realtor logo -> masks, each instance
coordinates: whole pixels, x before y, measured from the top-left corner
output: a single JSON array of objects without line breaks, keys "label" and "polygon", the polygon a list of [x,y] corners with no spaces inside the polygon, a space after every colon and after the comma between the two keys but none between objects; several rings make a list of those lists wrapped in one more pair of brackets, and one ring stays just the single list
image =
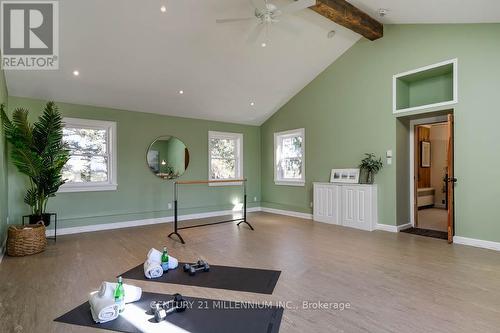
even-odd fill
[{"label": "realtor logo", "polygon": [[1,65],[2,69],[15,70],[54,70],[58,69],[58,58],[59,54],[58,39],[58,1],[1,1],[1,48],[2,52]]}]

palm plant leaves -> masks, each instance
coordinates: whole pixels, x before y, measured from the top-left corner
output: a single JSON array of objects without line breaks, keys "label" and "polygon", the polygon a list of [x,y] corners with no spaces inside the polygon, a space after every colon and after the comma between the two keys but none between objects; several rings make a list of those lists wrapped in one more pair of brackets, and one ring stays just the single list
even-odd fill
[{"label": "palm plant leaves", "polygon": [[58,111],[57,106],[52,102],[48,102],[43,113],[40,117],[38,122],[34,124],[33,133],[33,139],[36,144],[36,147],[40,155],[45,155],[50,158],[56,152],[62,148],[62,140],[63,136],[62,125],[62,117]]},{"label": "palm plant leaves", "polygon": [[25,193],[24,202],[27,204],[32,207],[36,205],[37,199],[37,188],[33,187],[28,189],[26,195]]},{"label": "palm plant leaves", "polygon": [[45,212],[45,207],[49,197],[53,197],[65,180],[62,179],[62,169],[69,159],[69,151],[63,141],[63,124],[62,117],[54,102],[48,102],[37,122],[32,126],[28,120],[29,110],[21,108],[14,109],[11,121],[7,116],[4,105],[0,106],[1,117],[5,132],[6,139],[12,145],[11,154],[12,162],[20,172],[28,176],[32,185],[27,191],[24,201],[33,208],[33,213],[40,215]]}]

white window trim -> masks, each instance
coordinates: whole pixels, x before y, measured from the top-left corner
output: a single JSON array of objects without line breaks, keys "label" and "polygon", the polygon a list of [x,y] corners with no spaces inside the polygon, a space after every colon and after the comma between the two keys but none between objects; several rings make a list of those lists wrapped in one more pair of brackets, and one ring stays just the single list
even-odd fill
[{"label": "white window trim", "polygon": [[[297,186],[305,186],[305,141],[305,127],[297,129],[279,132],[275,132],[274,135],[274,182],[276,185]],[[303,141],[302,142],[302,175],[301,179],[279,179],[277,170],[278,164],[278,156],[277,156],[279,141],[279,137],[286,136],[295,136],[298,135],[302,136]]]},{"label": "white window trim", "polygon": [[[232,139],[237,141],[237,150],[239,154],[237,161],[237,174],[235,179],[243,179],[243,166],[244,162],[243,155],[243,133],[223,132],[213,131],[209,131],[208,134],[208,181],[219,180],[211,178],[211,161],[212,159],[210,145],[210,141],[212,138],[225,139]],[[241,182],[229,182],[225,183],[209,183],[209,186],[228,186],[241,185]],[[223,179],[226,180],[232,180],[230,179]]]},{"label": "white window trim", "polygon": [[78,192],[101,191],[113,191],[117,189],[117,138],[116,122],[108,121],[93,120],[74,118],[63,118],[64,126],[67,127],[86,128],[95,129],[103,129],[107,130],[109,136],[107,142],[109,154],[108,175],[108,182],[69,183],[65,183],[60,187],[58,192],[62,193],[67,192]]}]

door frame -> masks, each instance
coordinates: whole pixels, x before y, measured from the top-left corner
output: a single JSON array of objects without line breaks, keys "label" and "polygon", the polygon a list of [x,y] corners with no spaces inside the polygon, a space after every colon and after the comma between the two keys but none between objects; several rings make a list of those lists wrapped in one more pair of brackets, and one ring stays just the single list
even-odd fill
[{"label": "door frame", "polygon": [[[424,118],[415,119],[410,121],[409,137],[410,151],[409,157],[410,159],[409,168],[410,166],[410,222],[412,227],[415,227],[415,215],[416,199],[415,194],[416,192],[415,177],[415,128],[419,125],[423,125],[435,123],[442,123],[448,120],[447,115]],[[453,114],[452,110],[450,113]]]}]

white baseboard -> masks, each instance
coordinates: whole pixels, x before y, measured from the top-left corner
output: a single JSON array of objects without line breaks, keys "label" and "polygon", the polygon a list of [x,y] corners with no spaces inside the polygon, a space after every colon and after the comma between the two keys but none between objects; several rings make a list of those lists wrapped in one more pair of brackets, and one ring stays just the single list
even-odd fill
[{"label": "white baseboard", "polygon": [[471,246],[488,249],[498,251],[500,251],[500,242],[496,242],[483,240],[464,237],[458,236],[454,236],[453,241],[455,244],[459,244]]},{"label": "white baseboard", "polygon": [[[98,231],[116,229],[140,226],[173,222],[173,217],[163,217],[161,218],[156,218],[112,223],[75,227],[62,228],[58,229],[58,235],[63,235]],[[496,242],[470,238],[458,236],[454,236],[452,241],[456,244],[466,245],[498,251],[500,251],[500,242]],[[303,213],[264,207],[254,207],[247,210],[249,212],[256,212],[260,211],[312,220],[312,214]],[[227,210],[225,211],[220,211],[192,214],[188,214],[179,216],[179,221],[205,218],[236,214],[241,214],[243,211],[237,211]],[[396,233],[412,226],[410,223],[396,226],[383,224],[376,224],[376,230],[379,230]],[[0,264],[6,250],[6,237],[0,248]],[[55,230],[51,229],[47,231],[47,236],[53,236]]]},{"label": "white baseboard", "polygon": [[[58,228],[57,233],[58,235],[62,235],[82,233],[115,229],[134,227],[148,225],[166,223],[173,223],[173,216],[168,217],[154,218],[121,222],[101,224],[74,227]],[[218,211],[203,213],[180,215],[178,221],[197,219],[237,214],[241,214],[243,211],[237,211],[227,210],[225,211]],[[247,212],[261,211],[260,207],[247,208]],[[54,236],[54,228],[46,231],[46,236]]]},{"label": "white baseboard", "polygon": [[311,214],[298,212],[292,211],[283,210],[265,207],[261,207],[261,211],[271,213],[295,217],[312,220],[313,215]]},{"label": "white baseboard", "polygon": [[389,232],[393,232],[394,233],[398,232],[398,230],[397,226],[392,225],[380,224],[376,224],[376,225],[375,229],[378,230]]},{"label": "white baseboard", "polygon": [[389,232],[393,232],[395,233],[400,232],[400,231],[411,227],[412,226],[411,223],[406,223],[408,224],[398,225],[396,226],[392,225],[380,224],[376,224],[376,230],[380,230]]},{"label": "white baseboard", "polygon": [[398,233],[399,231],[407,229],[412,227],[412,225],[410,222],[405,224],[399,225],[398,224],[397,228]]}]

